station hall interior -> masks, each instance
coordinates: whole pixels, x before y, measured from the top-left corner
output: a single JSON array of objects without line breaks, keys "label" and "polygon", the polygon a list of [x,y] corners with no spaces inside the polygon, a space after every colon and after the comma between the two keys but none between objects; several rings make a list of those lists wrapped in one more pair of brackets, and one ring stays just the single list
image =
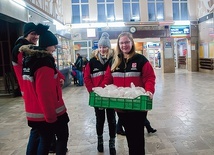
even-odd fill
[{"label": "station hall interior", "polygon": [[[155,69],[161,67],[162,73],[174,73],[176,69],[185,69],[191,72],[196,72],[213,73],[213,67],[214,47],[213,38],[214,34],[213,9],[213,0],[116,0],[68,0],[56,1],[52,0],[48,1],[20,0],[2,0],[0,3],[0,53],[1,56],[0,63],[1,68],[0,73],[0,94],[11,95],[17,87],[17,83],[12,69],[11,58],[11,51],[17,38],[23,35],[23,25],[28,22],[41,23],[50,26],[50,30],[57,36],[59,43],[58,49],[54,52],[57,68],[66,76],[65,87],[71,83],[70,71],[71,67],[71,63],[75,62],[76,58],[76,53],[80,53],[84,57],[90,59],[91,53],[97,46],[98,41],[103,32],[107,32],[111,41],[113,51],[116,45],[118,35],[124,31],[132,33],[134,39],[137,52],[145,55]],[[158,65],[157,52],[161,52],[161,65]]]},{"label": "station hall interior", "polygon": [[[22,36],[24,24],[29,22],[40,23],[50,26],[50,30],[55,34],[58,39],[59,45],[54,53],[57,67],[65,77],[65,82],[63,89],[66,100],[69,104],[72,108],[69,109],[72,114],[73,107],[81,111],[86,105],[79,107],[70,103],[69,98],[69,93],[84,95],[83,101],[77,101],[87,103],[88,95],[84,87],[77,89],[73,84],[73,80],[71,74],[71,63],[75,62],[77,52],[89,60],[93,50],[95,50],[102,33],[107,32],[111,40],[112,50],[115,49],[118,35],[122,32],[128,32],[132,33],[135,43],[136,51],[145,56],[150,62],[158,76],[160,85],[157,90],[173,92],[170,100],[166,93],[156,92],[164,96],[156,98],[154,104],[154,110],[149,114],[152,124],[156,125],[159,133],[153,137],[147,136],[148,155],[200,155],[205,154],[210,155],[214,154],[213,137],[214,128],[212,124],[209,124],[214,116],[211,114],[213,107],[210,103],[212,102],[213,82],[212,77],[214,70],[214,0],[0,0],[0,105],[1,125],[10,127],[9,121],[18,115],[12,116],[5,115],[4,109],[8,110],[15,109],[8,114],[16,112],[16,108],[23,109],[22,104],[22,99],[16,96],[17,93],[18,83],[12,68],[12,49],[18,37]],[[22,133],[15,124],[18,123],[25,124],[25,117],[21,117],[17,122],[13,122],[11,130],[6,131],[4,127],[1,127],[0,136],[0,154],[4,155],[13,154],[21,155],[24,151],[28,132],[28,127],[25,125]],[[73,155],[85,155],[86,149],[92,150],[95,141],[92,137],[95,122],[93,120],[94,114],[91,109],[86,112],[90,116],[87,122],[77,124],[84,119],[76,113],[79,117],[72,115],[76,120],[75,123],[78,127],[78,129],[86,123],[90,131],[80,138],[81,140],[86,135],[93,140],[81,142],[77,140],[73,146],[73,139],[69,144],[70,150],[75,149]],[[13,143],[9,148],[10,138],[14,136],[7,137],[3,136],[14,129],[23,134],[25,138],[20,138],[18,134],[15,140],[21,140],[21,149]],[[125,140],[119,136],[118,144],[118,148],[121,155],[126,155],[127,149],[124,145],[121,149],[119,144],[124,144]],[[182,136],[179,140],[175,141],[179,134],[188,135],[183,131],[182,127],[186,129],[191,136],[190,140]],[[182,90],[182,86],[193,91],[193,92],[186,91],[192,95],[183,97]],[[166,113],[169,111],[176,111],[174,107],[170,106],[171,102],[178,110],[177,115]],[[202,118],[197,118],[201,107],[204,113]],[[206,122],[197,124],[195,130],[193,125],[199,119]],[[171,124],[167,117],[174,118],[176,123]],[[161,63],[159,66],[158,55],[159,51],[161,55]],[[167,86],[162,88],[168,81],[174,89]],[[162,106],[157,100],[159,99],[166,103]],[[195,103],[206,103],[209,105],[195,105]],[[72,102],[77,103],[75,101],[75,95],[72,95]],[[172,128],[168,129],[163,127],[163,124]],[[88,154],[96,154],[95,149]],[[187,146],[191,151],[186,153]],[[159,110],[163,110],[164,117]],[[76,130],[72,125],[71,130]],[[21,111],[20,116],[25,115]],[[161,122],[159,116],[164,119]],[[177,133],[173,137],[173,131]],[[194,104],[193,110],[190,105]],[[184,104],[190,106],[185,108]],[[174,124],[179,123],[181,127]],[[77,138],[72,133],[71,136]],[[77,135],[81,134],[76,131]],[[198,97],[203,94],[201,98]],[[181,102],[183,106],[179,105]]]}]

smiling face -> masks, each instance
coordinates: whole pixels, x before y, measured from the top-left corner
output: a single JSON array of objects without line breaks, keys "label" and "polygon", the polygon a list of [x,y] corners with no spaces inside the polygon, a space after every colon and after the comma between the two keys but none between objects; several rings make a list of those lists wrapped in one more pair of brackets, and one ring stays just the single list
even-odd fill
[{"label": "smiling face", "polygon": [[101,47],[100,45],[98,49],[99,51],[99,52],[101,55],[106,57],[108,54],[109,48],[101,45]]},{"label": "smiling face", "polygon": [[132,48],[133,43],[129,38],[128,36],[124,35],[125,36],[121,36],[118,41],[118,42],[120,49],[124,55],[125,55],[129,54]]},{"label": "smiling face", "polygon": [[51,54],[56,50],[56,46],[54,45],[53,46],[49,46],[45,49]]},{"label": "smiling face", "polygon": [[29,33],[26,38],[27,40],[35,45],[36,45],[39,38],[39,35],[34,31],[33,31]]}]

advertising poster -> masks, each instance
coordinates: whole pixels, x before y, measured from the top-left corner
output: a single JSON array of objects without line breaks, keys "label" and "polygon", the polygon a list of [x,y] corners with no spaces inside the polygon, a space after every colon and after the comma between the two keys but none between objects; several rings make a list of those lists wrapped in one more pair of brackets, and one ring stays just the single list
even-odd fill
[{"label": "advertising poster", "polygon": [[188,25],[171,25],[170,28],[170,36],[173,37],[190,37],[190,26]]}]

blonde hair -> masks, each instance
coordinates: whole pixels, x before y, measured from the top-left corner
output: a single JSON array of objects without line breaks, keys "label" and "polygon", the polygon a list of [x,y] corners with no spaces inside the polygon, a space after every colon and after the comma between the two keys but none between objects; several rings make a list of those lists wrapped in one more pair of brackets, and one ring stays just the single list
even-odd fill
[{"label": "blonde hair", "polygon": [[[97,50],[92,51],[90,58],[95,57],[98,61],[99,59],[98,55],[99,53],[99,49],[95,49]],[[108,48],[108,53],[106,58],[109,59],[111,56],[112,58],[113,53],[112,49]]]},{"label": "blonde hair", "polygon": [[120,38],[125,36],[129,38],[132,43],[132,47],[128,55],[128,58],[127,59],[131,58],[132,56],[136,54],[135,50],[135,46],[132,34],[128,32],[123,32],[118,36],[116,50],[114,52],[113,63],[111,69],[111,71],[115,71],[115,69],[119,66],[122,61],[123,57],[123,54],[120,48],[119,42]]}]

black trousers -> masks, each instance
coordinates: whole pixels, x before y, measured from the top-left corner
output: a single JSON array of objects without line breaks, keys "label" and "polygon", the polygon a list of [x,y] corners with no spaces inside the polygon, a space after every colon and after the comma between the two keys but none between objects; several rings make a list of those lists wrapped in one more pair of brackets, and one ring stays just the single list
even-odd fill
[{"label": "black trousers", "polygon": [[107,116],[107,118],[109,130],[109,134],[110,138],[115,138],[116,136],[116,120],[115,113],[114,109],[105,109],[95,108],[96,122],[96,128],[97,134],[98,136],[102,136],[103,134],[105,119],[105,113]]},{"label": "black trousers", "polygon": [[147,112],[138,111],[135,111],[131,112],[119,112],[117,113],[119,118],[125,129],[126,137],[128,145],[129,151],[129,155],[145,155],[145,147],[144,130],[144,124],[147,114]]}]

